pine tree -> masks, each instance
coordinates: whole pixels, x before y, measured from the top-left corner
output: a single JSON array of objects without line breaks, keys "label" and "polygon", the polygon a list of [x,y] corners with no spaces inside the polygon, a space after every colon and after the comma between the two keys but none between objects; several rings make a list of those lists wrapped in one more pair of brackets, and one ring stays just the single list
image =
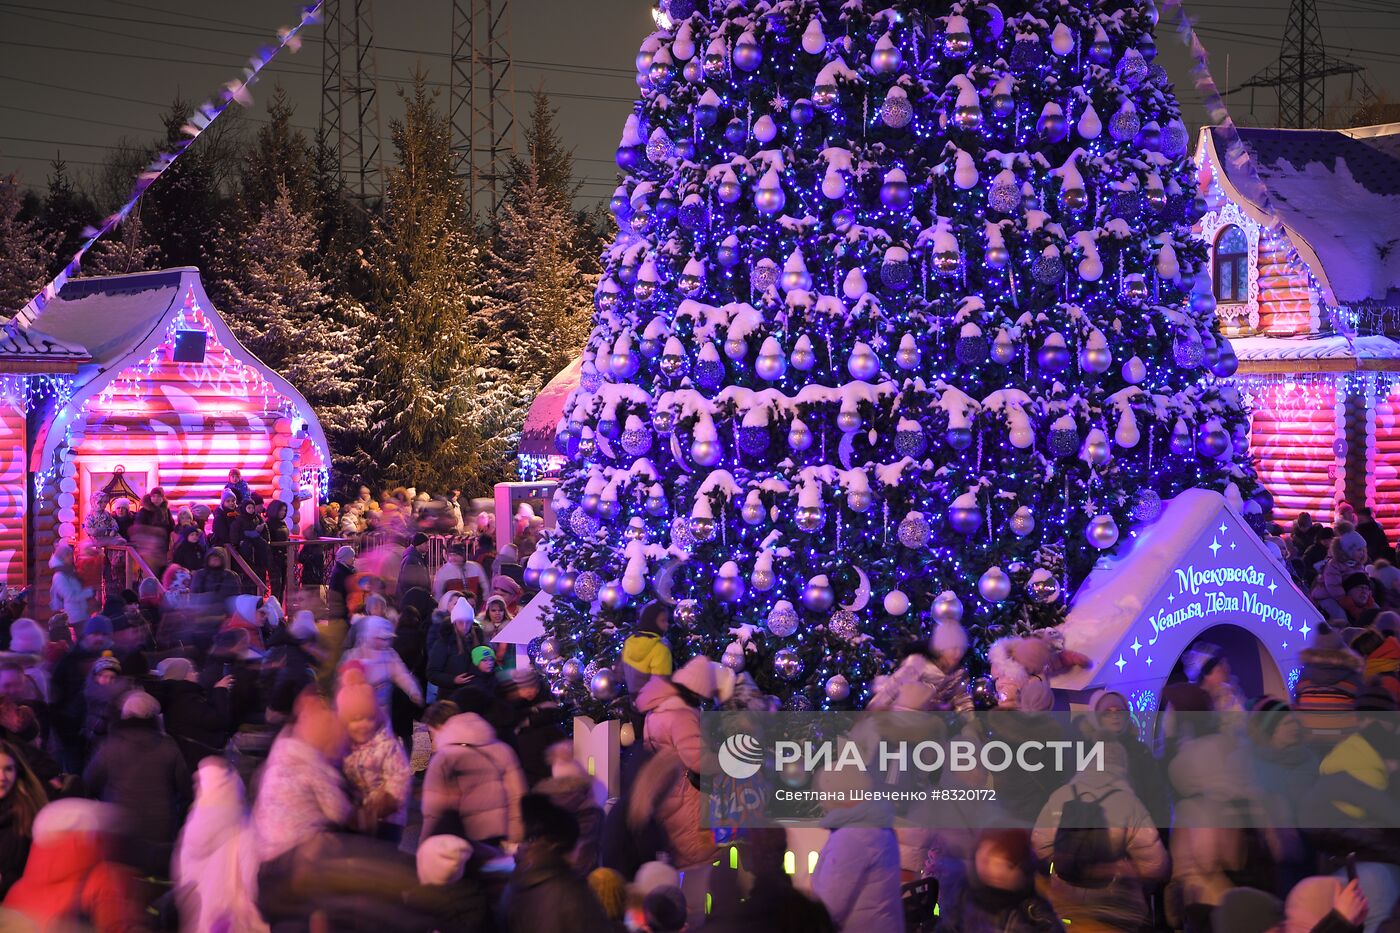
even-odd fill
[{"label": "pine tree", "polygon": [[295,110],[289,101],[285,89],[278,85],[272,92],[266,109],[268,120],[257,130],[252,144],[243,157],[240,172],[240,194],[238,209],[250,222],[256,222],[263,210],[272,205],[284,189],[289,194],[293,208],[300,213],[312,210],[315,204],[315,167],[312,147],[301,132],[291,125]]},{"label": "pine tree", "polygon": [[[792,707],[861,705],[902,646],[926,643],[935,623],[966,625],[974,668],[994,638],[1059,623],[1075,586],[1133,523],[1154,520],[1163,498],[1194,486],[1240,494],[1255,521],[1268,501],[1248,463],[1245,415],[1233,383],[1234,355],[1216,330],[1209,291],[1194,291],[1206,252],[1189,227],[1202,208],[1179,108],[1162,69],[1151,66],[1155,11],[1150,1],[804,0],[768,5],[668,0],[673,25],[648,37],[638,57],[644,88],[616,155],[626,177],[611,205],[623,229],[607,254],[580,391],[573,395],[561,444],[574,454],[555,500],[561,524],[540,582],[558,595],[543,658],[576,656],[613,666],[638,607],[654,597],[678,599],[669,636],[678,664],[695,654],[728,655]],[[553,686],[574,700],[588,701],[585,686],[560,675]]]},{"label": "pine tree", "polygon": [[454,177],[450,148],[451,128],[418,74],[412,93],[405,95],[405,116],[392,125],[397,164],[388,174],[382,216],[375,222],[370,262],[377,293],[371,308],[379,325],[371,348],[376,409],[369,445],[381,482],[404,483],[438,491],[458,488],[480,494],[490,482],[482,473],[479,439],[472,424],[477,372],[482,359],[465,323],[479,303],[480,252],[466,227],[465,198],[460,181]]},{"label": "pine tree", "polygon": [[474,321],[474,331],[487,358],[481,375],[483,406],[476,420],[485,445],[484,455],[504,472],[511,470],[521,427],[533,397],[546,382],[578,356],[588,333],[593,291],[597,278],[591,233],[571,205],[581,185],[573,177],[573,153],[563,147],[554,122],[555,112],[542,92],[535,93],[531,122],[525,133],[525,158],[511,156],[510,179],[492,242],[490,300]]},{"label": "pine tree", "polygon": [[57,274],[72,257],[85,238],[83,231],[96,221],[96,212],[90,200],[75,188],[67,172],[67,164],[59,155],[52,163],[41,218],[42,224],[54,235],[56,246],[54,260],[49,269],[49,275]]},{"label": "pine tree", "polygon": [[17,178],[0,178],[0,258],[0,314],[10,318],[41,290],[49,279],[48,270],[55,256],[55,237],[43,229],[36,220],[25,216],[22,210],[24,200]]},{"label": "pine tree", "polygon": [[330,437],[339,438],[364,429],[369,407],[363,396],[362,345],[359,330],[365,313],[354,301],[332,299],[325,281],[313,269],[318,234],[313,217],[296,208],[291,192],[280,183],[257,220],[244,232],[240,244],[240,262],[234,275],[226,282],[222,311],[238,339],[267,365],[284,376],[306,396]]}]

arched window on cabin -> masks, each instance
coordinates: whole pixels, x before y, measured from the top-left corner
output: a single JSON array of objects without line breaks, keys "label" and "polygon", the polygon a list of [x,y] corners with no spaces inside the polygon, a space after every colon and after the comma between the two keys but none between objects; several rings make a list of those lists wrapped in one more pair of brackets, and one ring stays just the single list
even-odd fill
[{"label": "arched window on cabin", "polygon": [[1244,231],[1237,225],[1232,224],[1223,227],[1216,238],[1213,253],[1214,294],[1218,303],[1242,303],[1248,301],[1248,242]]}]

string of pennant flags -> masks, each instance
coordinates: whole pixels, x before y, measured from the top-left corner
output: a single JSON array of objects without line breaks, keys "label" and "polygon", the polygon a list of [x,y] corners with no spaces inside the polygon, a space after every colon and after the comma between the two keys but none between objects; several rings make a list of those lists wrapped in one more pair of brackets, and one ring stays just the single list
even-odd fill
[{"label": "string of pennant flags", "polygon": [[1241,174],[1231,176],[1231,180],[1236,186],[1247,190],[1241,192],[1266,214],[1270,221],[1265,227],[1274,231],[1281,226],[1266,185],[1260,178],[1252,155],[1241,139],[1209,66],[1209,53],[1195,31],[1193,19],[1186,11],[1182,0],[1164,0],[1163,7],[1174,15],[1176,32],[1187,49],[1192,61],[1191,71],[1194,87],[1200,95],[1209,122],[1218,128],[1225,145],[1224,157],[1231,167],[1239,169]]},{"label": "string of pennant flags", "polygon": [[121,224],[135,208],[141,197],[198,139],[233,103],[249,108],[253,101],[251,90],[262,71],[284,48],[296,53],[301,45],[301,30],[319,21],[325,0],[318,1],[302,10],[300,21],[294,26],[281,28],[276,33],[277,43],[259,48],[248,61],[240,78],[229,81],[218,95],[202,104],[181,129],[184,138],[158,154],[136,178],[131,195],[127,201],[98,225],[84,229],[84,240],[66,265],[15,316],[8,326],[28,329],[44,308],[79,270],[84,255],[98,240]]}]

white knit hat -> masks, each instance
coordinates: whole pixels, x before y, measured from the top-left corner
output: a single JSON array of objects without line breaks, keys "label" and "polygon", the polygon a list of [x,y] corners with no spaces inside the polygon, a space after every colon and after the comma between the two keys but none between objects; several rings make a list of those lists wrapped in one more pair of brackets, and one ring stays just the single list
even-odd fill
[{"label": "white knit hat", "polygon": [[316,640],[318,636],[318,628],[313,611],[306,609],[296,611],[289,629],[289,634],[295,639],[302,642]]},{"label": "white knit hat", "polygon": [[453,605],[450,614],[451,621],[454,623],[462,623],[469,626],[475,622],[475,612],[469,600],[462,598],[456,601]]},{"label": "white knit hat", "polygon": [[416,863],[419,882],[424,885],[447,885],[456,883],[463,877],[465,865],[473,850],[470,844],[462,838],[450,835],[435,835],[424,840],[417,850]]},{"label": "white knit hat", "polygon": [[943,622],[936,624],[930,643],[934,653],[955,652],[965,653],[968,647],[968,637],[966,631],[959,622]]},{"label": "white knit hat", "polygon": [[33,841],[38,844],[45,844],[60,836],[77,833],[90,834],[108,831],[116,824],[117,810],[111,805],[81,798],[65,798],[48,803],[40,809],[33,823]]},{"label": "white knit hat", "polygon": [[632,884],[633,892],[640,898],[645,898],[646,894],[658,888],[680,885],[680,876],[677,870],[667,862],[661,861],[652,861],[643,864],[637,871]]},{"label": "white knit hat", "polygon": [[684,687],[703,698],[714,698],[717,686],[713,662],[702,656],[697,656],[689,661],[671,676],[673,684]]}]

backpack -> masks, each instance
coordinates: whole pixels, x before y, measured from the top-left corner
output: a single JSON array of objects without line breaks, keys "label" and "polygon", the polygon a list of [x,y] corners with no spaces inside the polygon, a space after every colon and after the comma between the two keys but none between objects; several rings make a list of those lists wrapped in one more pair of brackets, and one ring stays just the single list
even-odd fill
[{"label": "backpack", "polygon": [[1079,887],[1103,887],[1112,880],[1101,876],[1096,869],[1106,864],[1114,862],[1123,854],[1114,844],[1102,802],[1119,791],[1115,788],[1098,798],[1082,796],[1075,785],[1070,785],[1071,797],[1063,805],[1061,819],[1053,840],[1052,859],[1053,873],[1069,884]]}]

